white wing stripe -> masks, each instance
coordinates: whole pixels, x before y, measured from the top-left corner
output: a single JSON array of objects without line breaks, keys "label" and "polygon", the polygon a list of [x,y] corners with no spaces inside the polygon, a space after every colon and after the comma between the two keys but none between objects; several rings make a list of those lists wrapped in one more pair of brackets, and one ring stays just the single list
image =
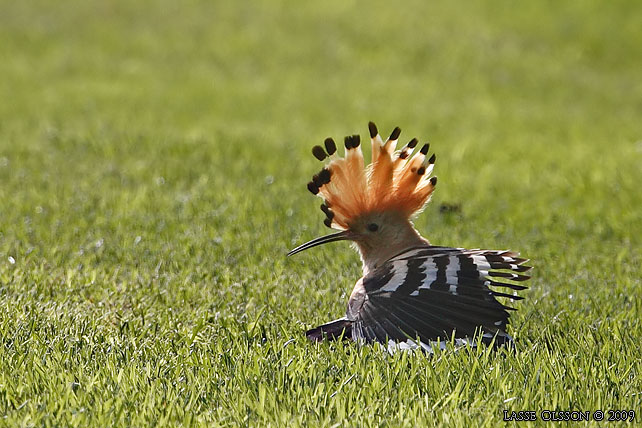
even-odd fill
[{"label": "white wing stripe", "polygon": [[461,269],[459,257],[449,257],[449,263],[447,266],[445,274],[447,283],[452,285],[456,285],[459,277],[458,273]]},{"label": "white wing stripe", "polygon": [[[434,259],[430,258],[425,261],[422,265],[423,271],[426,276],[417,290],[422,289],[430,289],[430,284],[437,279],[437,275],[438,269]],[[418,295],[418,291],[414,291],[411,295]]]},{"label": "white wing stripe", "polygon": [[408,265],[406,261],[394,261],[393,264],[393,275],[391,279],[384,286],[380,288],[377,292],[394,292],[406,281],[406,277],[408,272]]},{"label": "white wing stripe", "polygon": [[480,271],[485,272],[484,274],[487,274],[487,272],[491,267],[489,262],[487,261],[485,256],[473,256],[472,259],[475,264]]}]

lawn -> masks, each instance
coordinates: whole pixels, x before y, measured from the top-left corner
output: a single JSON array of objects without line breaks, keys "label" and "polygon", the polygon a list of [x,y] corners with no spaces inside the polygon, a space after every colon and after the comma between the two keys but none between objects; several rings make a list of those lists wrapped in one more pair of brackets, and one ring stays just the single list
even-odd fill
[{"label": "lawn", "polygon": [[[314,2],[116,1],[0,2],[0,426],[434,426],[491,427],[503,423],[504,412],[535,410],[540,424],[542,410],[634,410],[642,421],[642,77],[642,6],[636,1],[531,2],[475,1],[465,3],[340,1]],[[517,343],[516,352],[448,349],[433,356],[417,353],[388,354],[375,347],[307,342],[304,330],[343,315],[350,290],[361,273],[359,259],[346,243],[331,244],[286,259],[287,250],[326,231],[317,199],[305,187],[320,166],[309,150],[325,138],[360,133],[365,139],[370,119],[385,133],[400,125],[403,139],[430,140],[439,182],[431,204],[416,221],[417,228],[435,244],[474,248],[513,249],[532,259],[533,277],[509,329]],[[460,207],[451,213],[439,209],[445,204]]]}]

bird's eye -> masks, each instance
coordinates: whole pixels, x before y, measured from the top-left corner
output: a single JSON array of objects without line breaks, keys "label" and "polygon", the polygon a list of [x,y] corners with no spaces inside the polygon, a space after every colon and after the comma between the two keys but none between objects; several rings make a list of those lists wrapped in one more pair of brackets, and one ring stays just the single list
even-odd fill
[{"label": "bird's eye", "polygon": [[371,232],[376,232],[378,230],[379,226],[375,223],[371,223],[367,225],[367,229]]}]

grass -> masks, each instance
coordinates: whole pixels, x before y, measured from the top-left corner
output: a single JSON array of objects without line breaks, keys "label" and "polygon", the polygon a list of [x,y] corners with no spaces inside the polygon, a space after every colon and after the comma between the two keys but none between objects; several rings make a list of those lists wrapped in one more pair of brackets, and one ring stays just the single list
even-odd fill
[{"label": "grass", "polygon": [[[0,30],[0,424],[7,426],[439,426],[497,426],[507,411],[642,409],[641,353],[642,318],[642,167],[641,9],[637,2],[472,2],[462,5],[413,1],[395,6],[386,2],[332,1],[305,5],[289,1],[243,2],[66,2],[1,2]],[[304,187],[318,166],[309,149],[327,137],[367,132],[366,121],[374,119],[383,133],[401,125],[403,138],[429,138],[436,153],[439,185],[431,204],[415,224],[433,243],[478,248],[512,248],[533,259],[534,278],[511,322],[517,352],[442,352],[435,356],[407,353],[390,356],[372,347],[308,343],[301,333],[307,328],[342,315],[350,288],[361,273],[357,255],[341,243],[286,259],[287,249],[325,232],[318,203]],[[460,213],[439,213],[443,203],[461,205]]]}]

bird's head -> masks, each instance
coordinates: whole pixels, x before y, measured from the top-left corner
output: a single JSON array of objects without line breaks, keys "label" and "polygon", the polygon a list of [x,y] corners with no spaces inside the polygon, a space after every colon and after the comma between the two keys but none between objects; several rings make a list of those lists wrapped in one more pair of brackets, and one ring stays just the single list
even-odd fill
[{"label": "bird's head", "polygon": [[342,240],[350,240],[356,243],[366,269],[374,267],[398,253],[410,247],[427,243],[412,226],[411,218],[422,210],[429,200],[437,181],[435,177],[430,177],[435,160],[435,155],[428,157],[428,143],[416,150],[418,141],[414,138],[400,150],[396,150],[400,129],[396,128],[384,143],[375,126],[371,121],[369,125],[372,150],[372,162],[365,167],[358,134],[345,138],[346,153],[344,158],[338,157],[335,143],[331,138],[325,139],[325,150],[320,146],[313,147],[313,155],[322,161],[330,160],[308,185],[310,191],[324,199],[321,209],[326,216],[325,225],[340,232],[314,239],[290,251],[288,256],[321,244]]}]

